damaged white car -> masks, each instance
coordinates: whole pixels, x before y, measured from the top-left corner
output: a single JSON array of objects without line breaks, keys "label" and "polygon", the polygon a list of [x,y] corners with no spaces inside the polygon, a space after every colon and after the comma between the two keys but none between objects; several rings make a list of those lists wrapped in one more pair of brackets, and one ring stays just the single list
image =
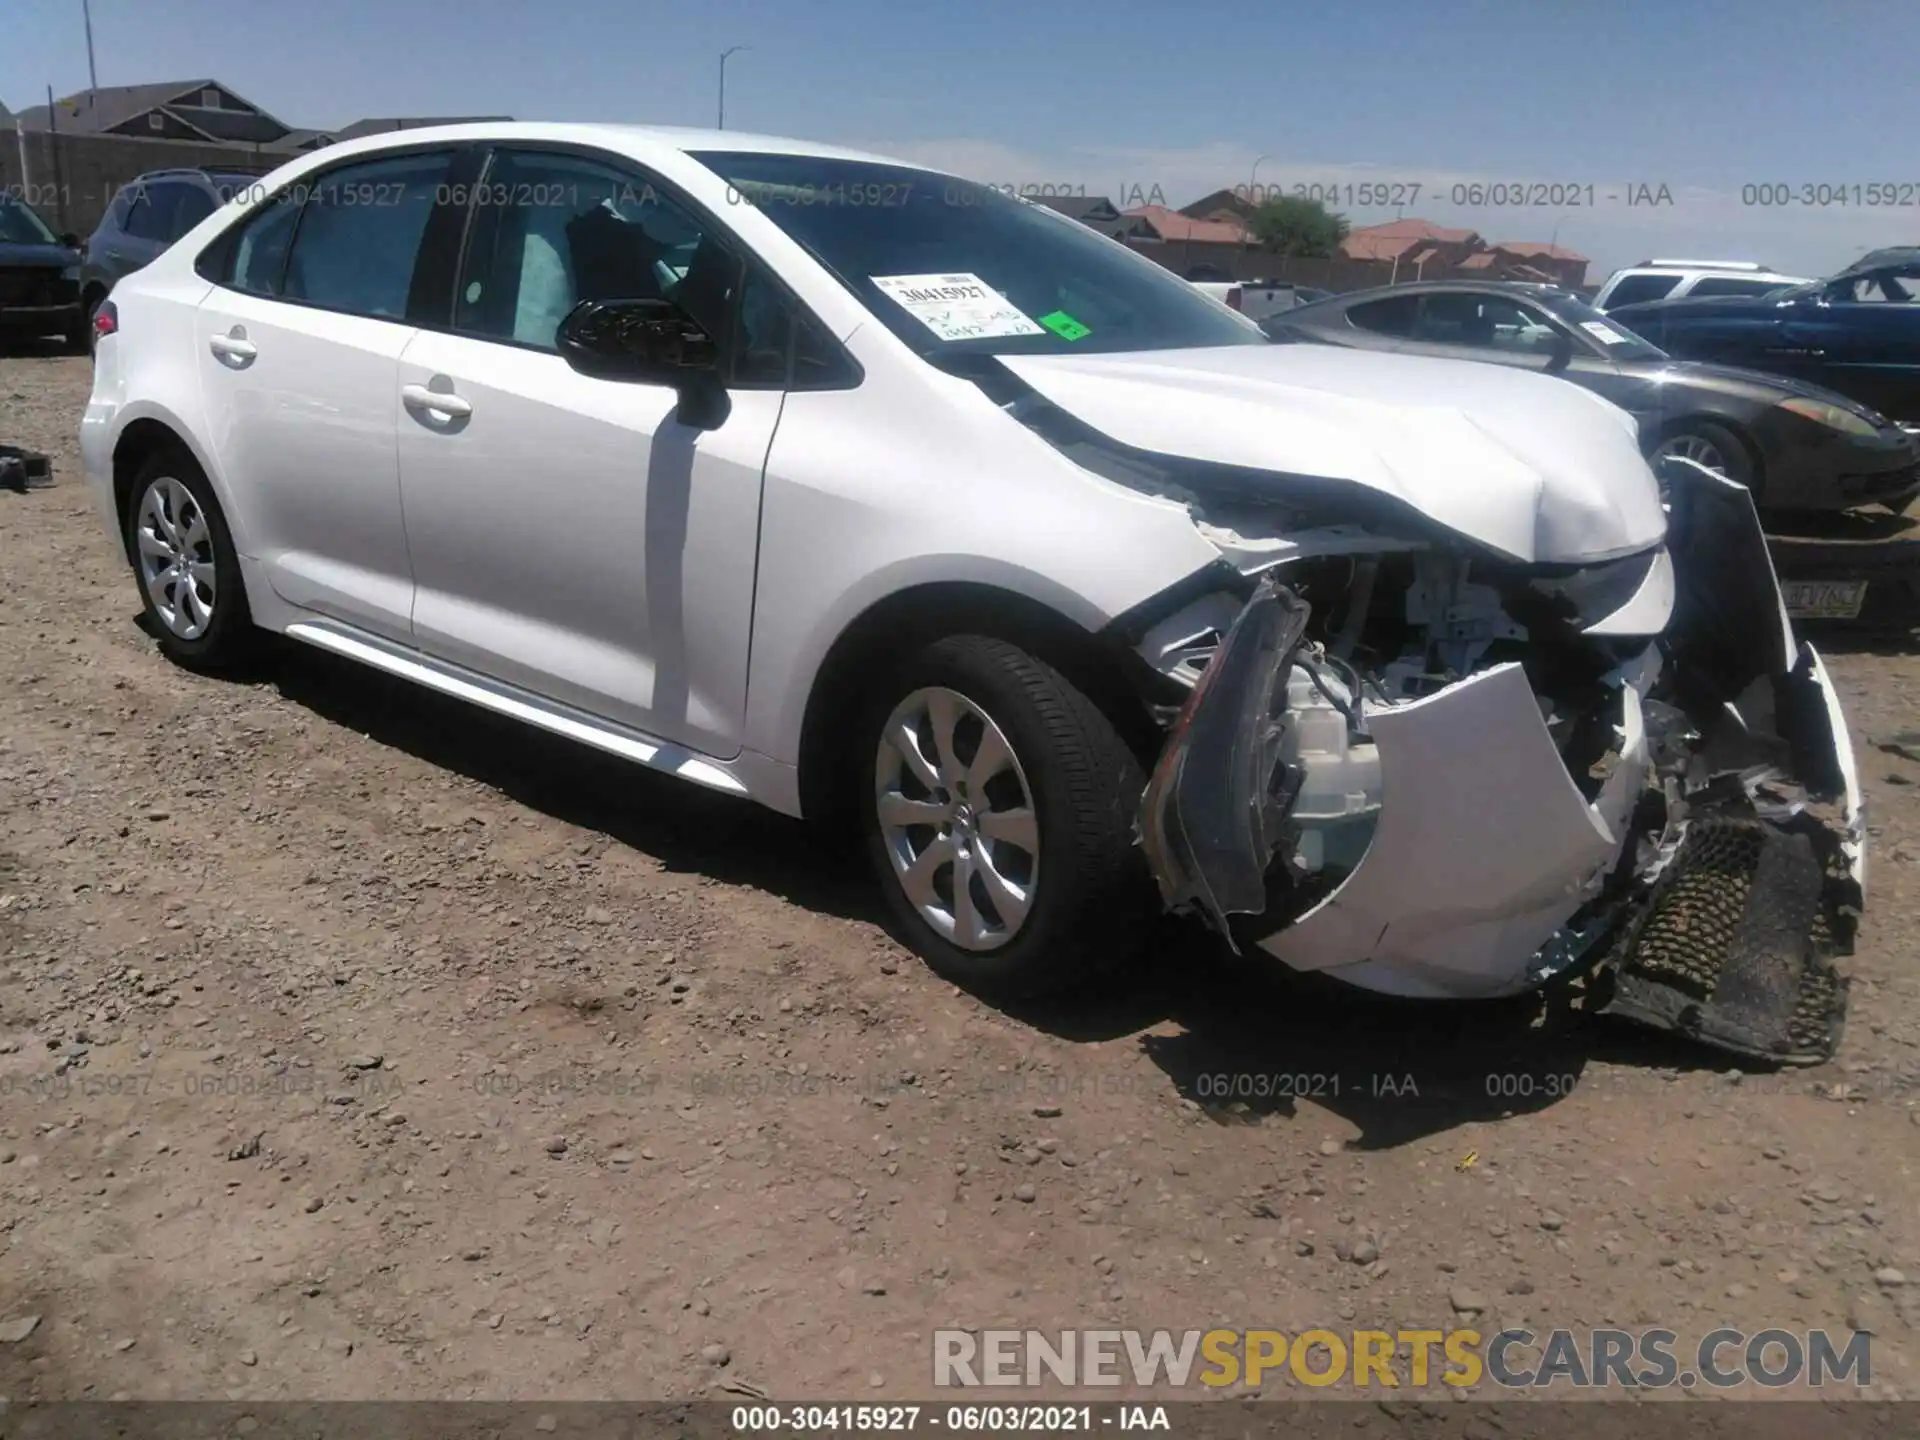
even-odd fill
[{"label": "damaged white car", "polygon": [[1406,997],[1488,998],[1585,975],[1592,1004],[1776,1062],[1831,1054],[1845,1001],[1831,958],[1849,948],[1862,899],[1864,826],[1844,723],[1820,659],[1792,636],[1747,492],[1680,461],[1656,484],[1624,411],[1557,379],[1484,366],[1277,344],[1161,267],[1052,212],[926,168],[744,135],[500,123],[419,130],[331,147],[282,168],[119,286],[105,307],[81,446],[105,516],[134,570],[160,645],[183,664],[222,666],[272,630],[780,811],[858,820],[904,934],[943,975],[1001,993],[1054,989],[1136,944],[1155,903],[1199,911],[1243,954]]}]

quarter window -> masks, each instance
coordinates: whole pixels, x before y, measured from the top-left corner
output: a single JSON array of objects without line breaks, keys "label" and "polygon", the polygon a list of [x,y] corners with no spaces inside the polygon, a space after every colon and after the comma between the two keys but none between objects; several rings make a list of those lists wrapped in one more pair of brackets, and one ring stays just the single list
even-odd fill
[{"label": "quarter window", "polygon": [[281,293],[287,299],[366,317],[399,320],[405,318],[422,236],[451,167],[451,151],[393,156],[331,170],[293,187],[294,198],[302,199]]},{"label": "quarter window", "polygon": [[234,289],[257,295],[276,296],[280,295],[288,256],[300,209],[296,196],[281,196],[266,201],[260,210],[243,224],[233,251],[231,273],[226,282]]}]

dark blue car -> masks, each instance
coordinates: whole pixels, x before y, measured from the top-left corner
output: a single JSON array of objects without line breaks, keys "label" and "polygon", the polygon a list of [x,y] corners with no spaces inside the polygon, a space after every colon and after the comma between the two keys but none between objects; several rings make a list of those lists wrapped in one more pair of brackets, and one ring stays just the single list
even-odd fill
[{"label": "dark blue car", "polygon": [[0,344],[57,335],[76,348],[86,348],[86,313],[80,302],[79,272],[80,258],[74,236],[58,236],[30,206],[0,191]]},{"label": "dark blue car", "polygon": [[1673,356],[1747,367],[1818,384],[1902,422],[1920,425],[1920,246],[1876,250],[1831,278],[1768,296],[1650,301],[1611,309],[1607,316]]}]

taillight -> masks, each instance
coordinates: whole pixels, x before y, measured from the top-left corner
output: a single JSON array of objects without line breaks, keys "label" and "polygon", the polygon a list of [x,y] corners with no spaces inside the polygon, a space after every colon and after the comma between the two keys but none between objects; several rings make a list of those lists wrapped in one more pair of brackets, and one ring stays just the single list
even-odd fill
[{"label": "taillight", "polygon": [[1237,311],[1243,311],[1243,292],[1241,287],[1235,286],[1228,290],[1226,297],[1226,304],[1231,308]]},{"label": "taillight", "polygon": [[117,309],[111,299],[102,302],[94,314],[92,324],[94,336],[96,341],[109,335],[116,334],[118,330]]}]

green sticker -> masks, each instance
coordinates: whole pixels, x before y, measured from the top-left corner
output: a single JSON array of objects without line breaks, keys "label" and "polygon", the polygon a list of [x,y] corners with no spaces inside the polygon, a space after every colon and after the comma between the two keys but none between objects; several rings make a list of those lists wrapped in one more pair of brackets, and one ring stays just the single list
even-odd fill
[{"label": "green sticker", "polygon": [[1061,309],[1038,318],[1038,322],[1064,339],[1070,341],[1075,341],[1091,333],[1091,329]]}]

